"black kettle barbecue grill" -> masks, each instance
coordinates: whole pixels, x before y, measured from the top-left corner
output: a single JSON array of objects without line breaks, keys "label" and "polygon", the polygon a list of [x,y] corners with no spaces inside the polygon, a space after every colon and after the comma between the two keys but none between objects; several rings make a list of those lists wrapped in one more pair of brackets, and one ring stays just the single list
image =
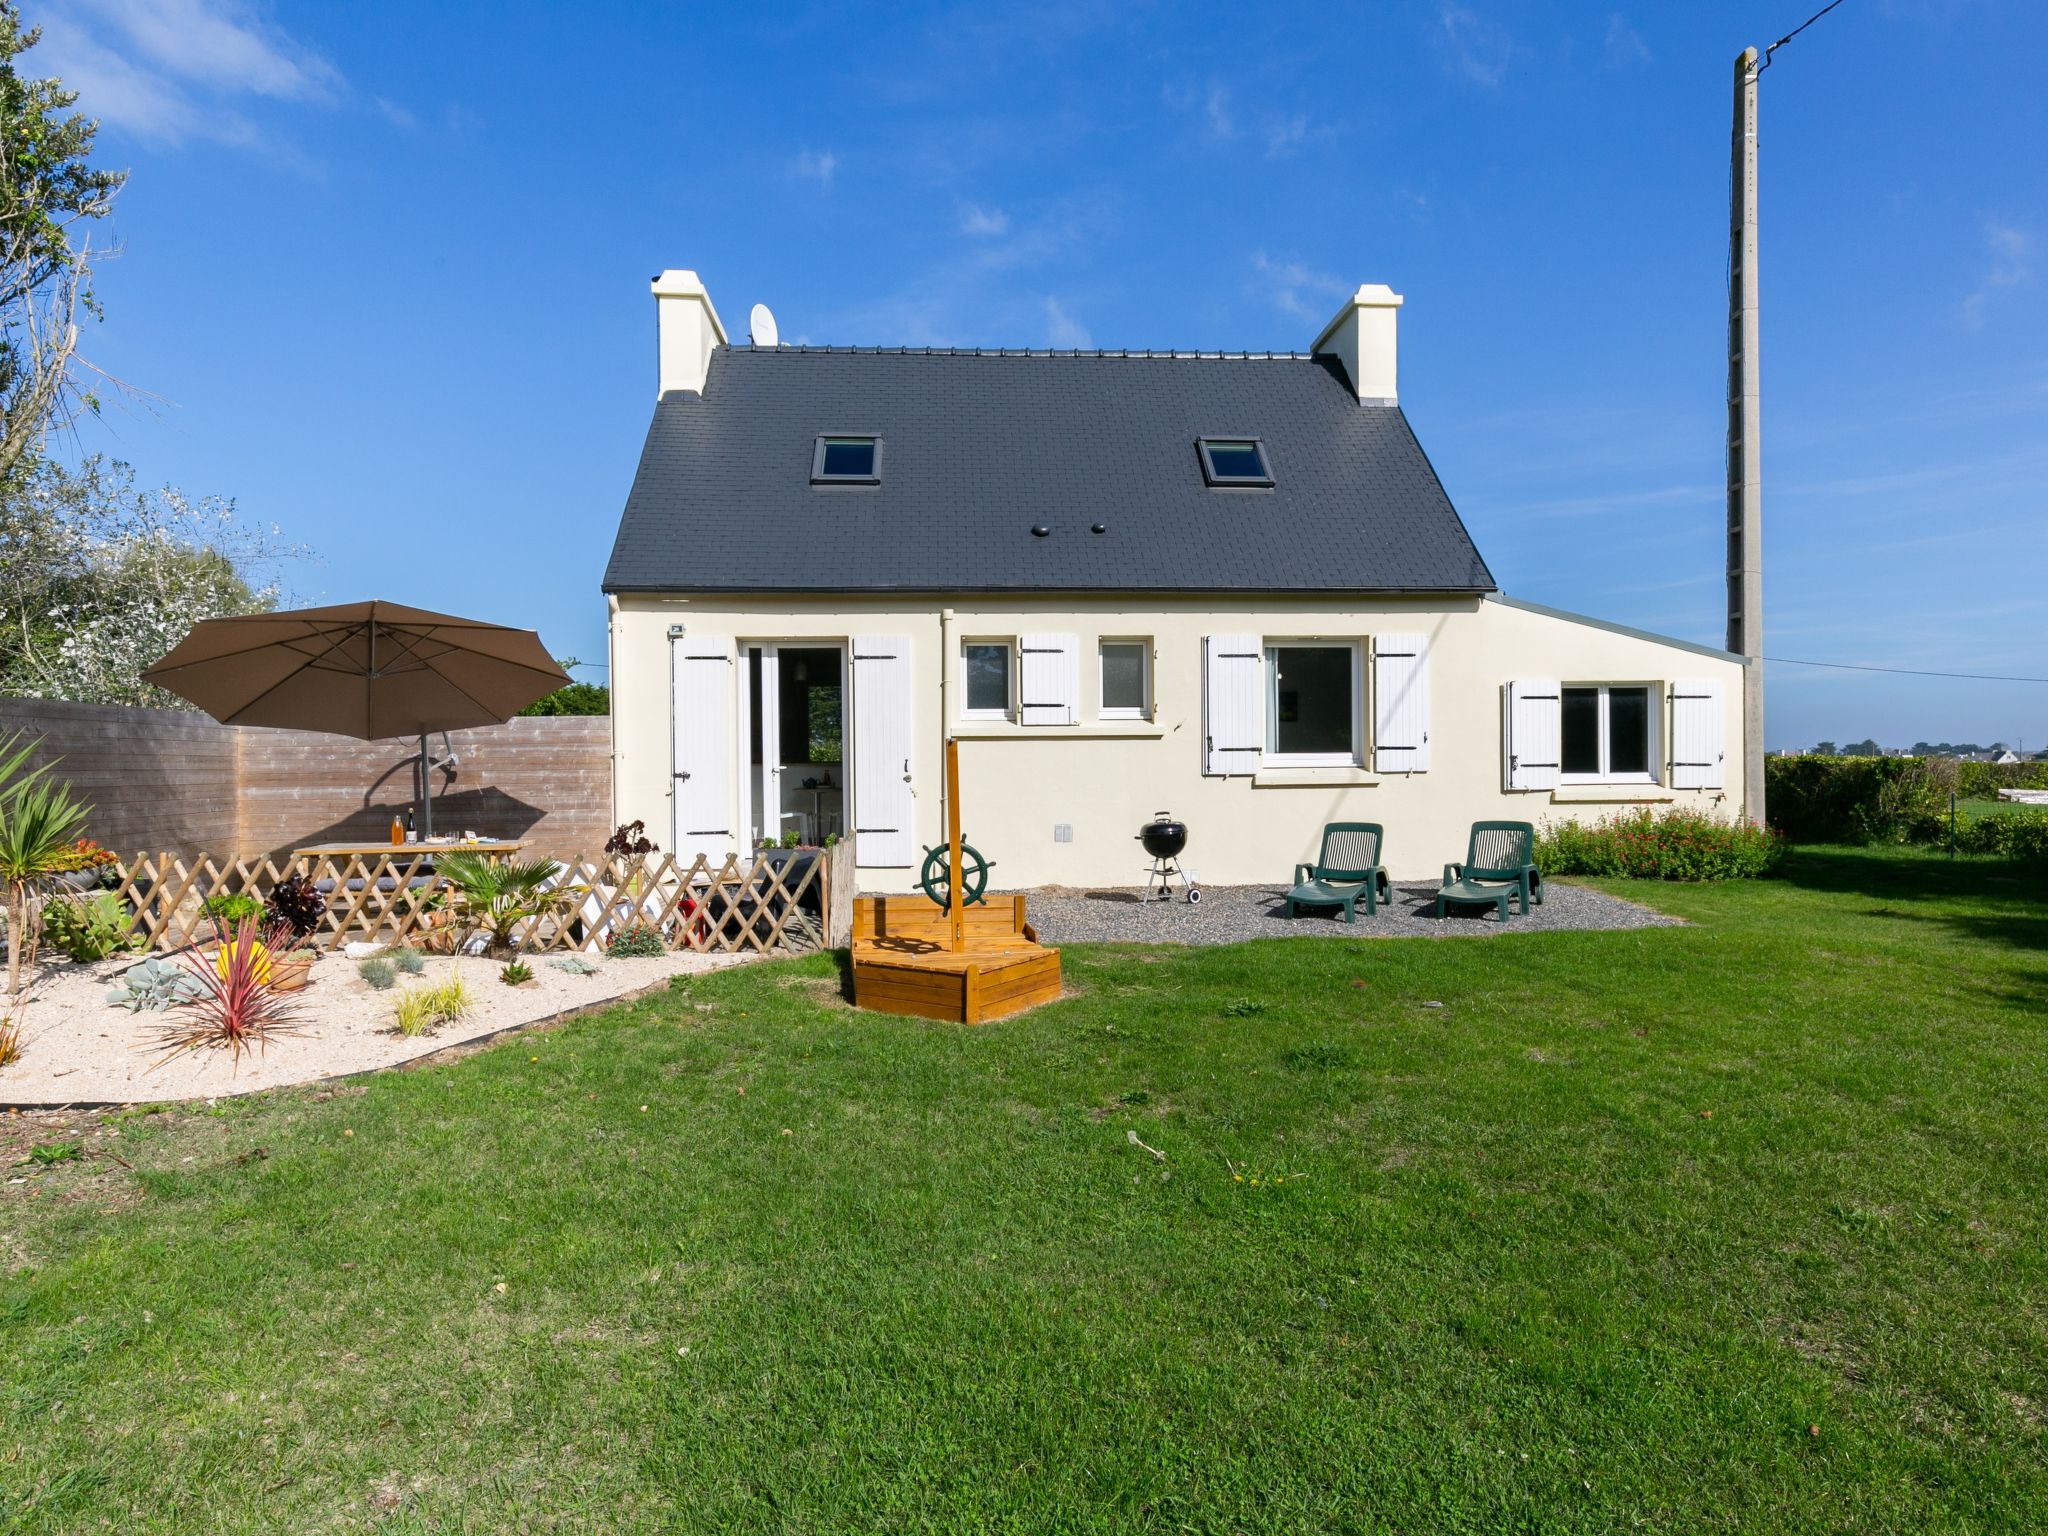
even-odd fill
[{"label": "black kettle barbecue grill", "polygon": [[1170,812],[1161,810],[1136,836],[1153,860],[1143,901],[1171,901],[1171,880],[1179,878],[1189,904],[1198,904],[1202,896],[1191,873],[1182,867],[1179,858],[1189,839],[1186,824],[1172,818]]}]

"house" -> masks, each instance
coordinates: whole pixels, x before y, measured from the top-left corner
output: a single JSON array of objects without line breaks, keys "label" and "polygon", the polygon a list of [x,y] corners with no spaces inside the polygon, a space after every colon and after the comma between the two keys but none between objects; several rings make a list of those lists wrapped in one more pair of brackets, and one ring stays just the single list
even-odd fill
[{"label": "house", "polygon": [[863,889],[909,890],[928,847],[944,841],[942,746],[961,739],[964,829],[1006,887],[1138,885],[1148,863],[1134,835],[1161,808],[1189,824],[1188,864],[1210,884],[1281,881],[1332,819],[1382,822],[1395,878],[1432,878],[1463,853],[1472,820],[1587,818],[1630,807],[1686,805],[1732,817],[1742,802],[1741,657],[1507,598],[1474,545],[1397,402],[1396,293],[1368,285],[1346,300],[1305,353],[1260,355],[734,345],[696,274],[670,270],[655,280],[660,395],[606,572],[614,726],[614,816],[666,829],[671,850],[718,859],[780,834],[851,833]]}]

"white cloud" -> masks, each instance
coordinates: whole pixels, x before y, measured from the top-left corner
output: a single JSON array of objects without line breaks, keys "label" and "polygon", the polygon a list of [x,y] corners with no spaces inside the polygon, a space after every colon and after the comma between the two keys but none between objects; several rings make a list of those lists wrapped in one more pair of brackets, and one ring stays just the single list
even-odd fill
[{"label": "white cloud", "polygon": [[1998,292],[2023,285],[2032,279],[2031,255],[2034,242],[2031,234],[2006,224],[1994,217],[1986,217],[1983,227],[1989,264],[1975,289],[1963,301],[1962,310],[1965,323],[1975,330],[1984,324],[1987,307]]},{"label": "white cloud", "polygon": [[1327,318],[1336,301],[1350,290],[1344,282],[1330,275],[1318,272],[1297,261],[1275,261],[1262,251],[1253,256],[1253,268],[1264,281],[1262,287],[1265,297],[1282,311],[1306,323],[1319,324]]},{"label": "white cloud", "polygon": [[1046,322],[1046,346],[1059,349],[1086,349],[1093,345],[1091,332],[1071,316],[1055,297],[1047,296],[1042,303]]},{"label": "white cloud", "polygon": [[1651,51],[1639,32],[1619,13],[1612,13],[1609,18],[1604,47],[1604,57],[1607,68],[1624,71],[1647,66],[1652,60]]},{"label": "white cloud", "polygon": [[793,173],[800,178],[816,180],[822,189],[829,191],[839,162],[835,153],[828,150],[818,155],[806,149],[798,155],[793,167]]},{"label": "white cloud", "polygon": [[265,20],[243,0],[73,0],[73,4],[124,34],[134,48],[157,65],[188,80],[230,91],[256,94],[279,99],[301,99],[332,93],[341,83],[340,75],[329,63]]},{"label": "white cloud", "polygon": [[1438,11],[1440,39],[1452,72],[1486,88],[1497,88],[1506,77],[1515,49],[1512,38],[1505,29],[1485,20],[1472,10],[1451,0],[1440,0]]},{"label": "white cloud", "polygon": [[1203,110],[1211,131],[1216,137],[1225,139],[1235,136],[1235,126],[1231,113],[1230,93],[1224,86],[1217,84],[1210,87],[1203,104]]},{"label": "white cloud", "polygon": [[400,103],[385,97],[373,97],[373,106],[392,126],[409,131],[417,127],[420,121],[414,112]]},{"label": "white cloud", "polygon": [[962,203],[959,212],[959,229],[962,234],[975,237],[993,237],[1003,235],[1009,228],[1009,218],[1002,210],[985,208],[975,204]]},{"label": "white cloud", "polygon": [[1298,146],[1306,139],[1309,131],[1309,123],[1305,114],[1298,114],[1273,120],[1266,130],[1267,152],[1269,158],[1277,157]]},{"label": "white cloud", "polygon": [[1329,128],[1316,122],[1305,112],[1273,112],[1256,103],[1244,104],[1227,85],[1215,81],[1204,88],[1186,80],[1162,85],[1161,98],[1171,111],[1196,116],[1205,135],[1216,143],[1245,142],[1262,145],[1268,158],[1277,158],[1298,148],[1311,139],[1328,136]]},{"label": "white cloud", "polygon": [[278,101],[328,102],[346,88],[337,69],[240,0],[73,0],[65,14],[54,18],[32,17],[44,30],[32,62],[59,75],[80,94],[81,108],[92,116],[145,137],[173,144],[197,138],[238,145],[259,139],[255,126],[230,104],[234,98],[255,96]]}]

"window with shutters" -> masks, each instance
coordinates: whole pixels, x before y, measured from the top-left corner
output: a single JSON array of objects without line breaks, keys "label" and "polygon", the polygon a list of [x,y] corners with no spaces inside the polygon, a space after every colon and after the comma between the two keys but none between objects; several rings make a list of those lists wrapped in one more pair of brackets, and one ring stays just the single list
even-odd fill
[{"label": "window with shutters", "polygon": [[1267,644],[1265,651],[1267,721],[1265,763],[1282,767],[1320,767],[1353,766],[1362,762],[1363,687],[1359,645],[1355,642],[1300,641]]},{"label": "window with shutters", "polygon": [[1648,684],[1566,684],[1559,692],[1559,774],[1562,784],[1656,783],[1657,747],[1656,687]]},{"label": "window with shutters", "polygon": [[1100,645],[1100,718],[1108,720],[1140,720],[1149,718],[1151,706],[1150,658],[1152,646],[1148,640],[1104,639]]},{"label": "window with shutters", "polygon": [[1003,720],[1011,718],[1013,703],[1013,642],[1006,640],[970,640],[964,643],[961,656],[962,719]]}]

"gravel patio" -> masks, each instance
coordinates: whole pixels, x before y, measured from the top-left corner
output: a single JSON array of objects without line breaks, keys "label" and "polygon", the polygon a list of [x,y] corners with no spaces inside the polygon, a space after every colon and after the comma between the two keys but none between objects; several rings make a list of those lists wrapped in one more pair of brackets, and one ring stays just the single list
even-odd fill
[{"label": "gravel patio", "polygon": [[1202,900],[1192,907],[1177,894],[1172,903],[1143,903],[1139,888],[1092,890],[1052,887],[1026,893],[1029,918],[1046,944],[1106,942],[1172,943],[1222,945],[1257,938],[1322,937],[1328,938],[1477,937],[1544,931],[1635,929],[1676,925],[1681,921],[1645,906],[1581,886],[1548,881],[1544,903],[1502,925],[1491,908],[1453,908],[1441,923],[1434,918],[1435,884],[1395,885],[1395,901],[1368,918],[1361,902],[1353,925],[1345,924],[1340,909],[1307,909],[1291,920],[1285,916],[1285,886],[1201,886]]}]

